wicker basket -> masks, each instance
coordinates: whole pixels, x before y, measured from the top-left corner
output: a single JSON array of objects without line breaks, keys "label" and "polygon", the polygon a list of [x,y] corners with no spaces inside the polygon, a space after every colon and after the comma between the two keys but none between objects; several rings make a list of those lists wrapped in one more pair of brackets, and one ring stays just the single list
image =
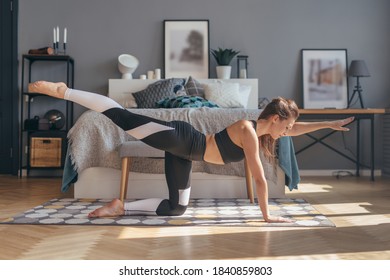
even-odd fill
[{"label": "wicker basket", "polygon": [[35,137],[31,137],[31,144],[30,167],[61,167],[61,154],[62,138],[53,138]]}]

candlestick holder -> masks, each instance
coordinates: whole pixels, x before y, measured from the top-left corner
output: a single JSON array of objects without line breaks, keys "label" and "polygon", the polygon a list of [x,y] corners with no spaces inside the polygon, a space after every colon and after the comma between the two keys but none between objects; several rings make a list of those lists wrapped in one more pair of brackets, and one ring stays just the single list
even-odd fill
[{"label": "candlestick holder", "polygon": [[54,43],[53,44],[54,54],[57,55],[66,55],[66,50],[67,44],[65,43],[62,44],[63,48],[62,47],[62,51],[59,47],[60,44],[58,42]]}]

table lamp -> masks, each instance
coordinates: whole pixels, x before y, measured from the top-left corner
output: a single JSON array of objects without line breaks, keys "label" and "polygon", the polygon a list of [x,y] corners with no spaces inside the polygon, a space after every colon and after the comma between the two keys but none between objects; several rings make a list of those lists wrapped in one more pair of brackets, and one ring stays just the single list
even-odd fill
[{"label": "table lamp", "polygon": [[132,79],[132,74],[138,66],[139,64],[139,62],[137,58],[131,55],[127,54],[121,54],[118,58],[118,68],[119,70],[122,74],[122,79]]},{"label": "table lamp", "polygon": [[354,77],[356,77],[356,84],[352,95],[348,102],[348,108],[350,107],[353,100],[355,96],[355,94],[358,94],[358,97],[360,102],[361,108],[364,108],[362,97],[361,92],[362,94],[362,89],[360,85],[359,78],[362,77],[370,77],[370,74],[364,61],[365,60],[352,60],[349,69],[349,76]]}]

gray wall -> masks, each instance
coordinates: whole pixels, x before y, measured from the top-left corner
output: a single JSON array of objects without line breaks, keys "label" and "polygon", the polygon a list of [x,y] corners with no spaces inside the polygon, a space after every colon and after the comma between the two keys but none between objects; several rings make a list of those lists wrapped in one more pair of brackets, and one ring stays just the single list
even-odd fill
[{"label": "gray wall", "polygon": [[[210,48],[224,47],[237,49],[249,56],[249,77],[259,79],[259,96],[270,98],[280,96],[295,99],[302,106],[300,51],[303,48],[346,48],[348,52],[348,60],[365,59],[372,76],[361,80],[364,91],[364,99],[366,107],[382,107],[389,106],[388,90],[390,86],[390,38],[389,34],[390,18],[387,13],[390,9],[390,0],[243,0],[239,1],[229,0],[116,0],[112,1],[100,0],[89,1],[85,0],[19,0],[19,57],[30,49],[51,45],[53,34],[53,27],[59,25],[62,33],[64,27],[68,27],[68,52],[76,61],[76,77],[75,84],[77,88],[106,94],[109,78],[120,78],[116,61],[118,55],[122,53],[131,53],[141,61],[135,76],[156,68],[163,68],[163,31],[162,20],[167,19],[210,19]],[[309,150],[298,157],[301,169],[326,169],[353,168],[353,164],[319,147]],[[381,149],[382,145],[382,118],[378,117],[376,123],[377,145],[376,164],[379,168],[382,163]],[[354,138],[345,133],[345,143],[336,138],[330,143],[354,149]],[[298,148],[306,142],[304,136],[294,140]],[[211,77],[215,77],[215,63],[211,57]],[[85,110],[76,105],[76,118]],[[363,145],[369,145],[368,137],[361,140]],[[368,156],[366,148],[362,159],[369,160]],[[350,80],[350,92],[355,81]],[[56,73],[50,70],[49,74]]]}]

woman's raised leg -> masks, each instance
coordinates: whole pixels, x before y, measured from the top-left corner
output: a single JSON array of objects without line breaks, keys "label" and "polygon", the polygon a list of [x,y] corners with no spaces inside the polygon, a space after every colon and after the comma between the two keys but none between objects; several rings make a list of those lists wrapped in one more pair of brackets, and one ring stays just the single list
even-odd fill
[{"label": "woman's raised leg", "polygon": [[[29,85],[30,92],[42,93],[53,97],[60,98],[74,102],[92,110],[102,113],[111,119],[114,123],[133,136],[156,148],[164,150],[168,147],[176,147],[174,140],[182,139],[176,135],[175,128],[171,123],[132,113],[124,109],[115,101],[105,96],[85,91],[70,89],[63,83],[55,83],[40,81]],[[188,204],[190,189],[190,185],[191,161],[166,153],[166,172],[169,191],[169,199],[149,199],[126,203],[124,205],[115,200],[105,206],[90,213],[88,217],[95,217],[142,214],[151,215],[182,215],[185,211]],[[180,146],[189,144],[188,143],[176,143]],[[182,156],[190,156],[186,154]]]},{"label": "woman's raised leg", "polygon": [[43,81],[37,81],[29,84],[29,92],[36,93],[40,93],[48,95],[56,98],[68,100],[76,103],[87,108],[101,113],[106,111],[110,109],[117,108],[124,109],[117,102],[106,96],[90,92],[72,89],[68,88],[63,82],[55,83]]},{"label": "woman's raised leg", "polygon": [[55,83],[43,81],[36,81],[38,82],[30,83],[28,86],[28,91],[31,93],[39,93],[51,96],[56,98],[63,99],[66,91],[68,88],[65,83],[61,82]]}]

